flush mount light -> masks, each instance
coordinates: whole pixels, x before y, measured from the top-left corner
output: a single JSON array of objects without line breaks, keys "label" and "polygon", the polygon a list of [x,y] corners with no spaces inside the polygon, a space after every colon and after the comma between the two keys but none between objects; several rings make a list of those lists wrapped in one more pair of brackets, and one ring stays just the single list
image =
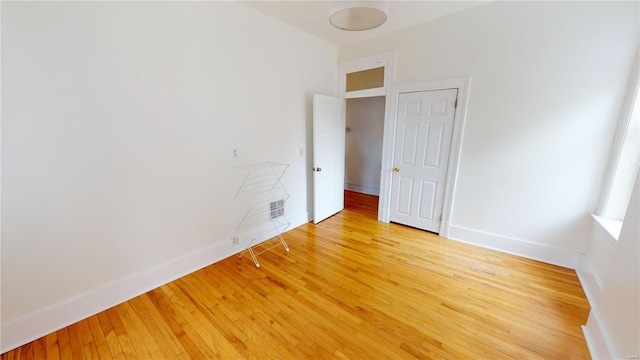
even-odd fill
[{"label": "flush mount light", "polygon": [[353,31],[359,31],[373,29],[383,24],[387,18],[387,1],[337,1],[332,3],[329,13],[329,21],[335,27],[342,30]]}]

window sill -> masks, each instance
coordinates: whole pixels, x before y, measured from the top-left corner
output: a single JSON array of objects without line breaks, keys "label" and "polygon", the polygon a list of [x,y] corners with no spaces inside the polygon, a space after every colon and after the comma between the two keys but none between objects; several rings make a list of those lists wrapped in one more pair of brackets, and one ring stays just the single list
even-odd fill
[{"label": "window sill", "polygon": [[618,240],[622,226],[623,221],[614,220],[605,218],[592,214],[592,216],[597,223],[616,241]]}]

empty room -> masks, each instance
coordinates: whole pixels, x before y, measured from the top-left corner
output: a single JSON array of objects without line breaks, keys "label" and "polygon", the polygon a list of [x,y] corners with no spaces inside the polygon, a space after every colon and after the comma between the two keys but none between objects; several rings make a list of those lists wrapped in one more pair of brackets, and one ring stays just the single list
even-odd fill
[{"label": "empty room", "polygon": [[640,2],[632,1],[231,1],[0,1],[1,140],[0,351],[2,359],[570,359],[640,359],[640,135],[638,90],[640,83]]}]

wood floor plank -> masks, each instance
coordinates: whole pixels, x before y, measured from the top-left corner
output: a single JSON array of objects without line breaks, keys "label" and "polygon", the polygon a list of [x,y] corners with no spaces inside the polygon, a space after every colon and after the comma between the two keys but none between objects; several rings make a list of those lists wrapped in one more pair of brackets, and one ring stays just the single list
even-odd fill
[{"label": "wood floor plank", "polygon": [[[182,337],[181,342],[192,358],[204,357],[208,359],[214,359],[219,357],[219,354],[215,352],[215,349],[211,348],[207,342],[206,335],[200,331],[199,324],[193,320],[189,314],[189,310],[181,299],[176,296],[171,288],[171,284],[160,286],[160,293],[165,304],[172,309],[171,314],[174,320],[178,326],[180,331],[177,336]],[[184,342],[188,340],[190,344],[188,349]]]},{"label": "wood floor plank", "polygon": [[[83,348],[85,359],[90,360],[96,359],[97,360],[102,360],[99,355],[95,343],[91,342],[92,343],[85,344],[84,343]],[[108,358],[103,358],[106,359],[110,359]]]},{"label": "wood floor plank", "polygon": [[46,341],[45,336],[34,341],[33,354],[34,359],[42,359],[46,358]]},{"label": "wood floor plank", "polygon": [[182,315],[202,340],[209,348],[216,358],[227,358],[238,357],[237,351],[227,342],[225,338],[216,327],[212,326],[203,312],[205,309],[195,297],[190,296],[188,292],[183,292],[180,286],[176,283],[166,284],[165,289],[170,289],[172,295],[181,300],[184,305],[182,308]]},{"label": "wood floor plank", "polygon": [[116,307],[122,321],[123,325],[127,329],[127,336],[137,357],[140,358],[161,358],[163,357],[157,345],[153,340],[146,329],[144,323],[132,307],[131,300],[121,304]]},{"label": "wood floor plank", "polygon": [[13,351],[12,351],[2,354],[7,360],[15,360],[20,359],[20,354],[22,347],[18,348]]},{"label": "wood floor plank", "polygon": [[[107,310],[106,311],[113,329],[116,338],[122,351],[122,354],[125,359],[138,359],[138,353],[129,338],[127,329],[121,319],[118,310],[116,306]],[[139,350],[146,352],[146,348],[144,348]]]},{"label": "wood floor plank", "polygon": [[153,306],[155,307],[156,311],[161,317],[158,321],[162,320],[167,326],[170,331],[169,337],[175,338],[179,343],[187,357],[190,357],[194,354],[199,353],[195,345],[186,335],[175,317],[167,306],[169,306],[163,296],[163,293],[158,289],[157,289],[145,294]]},{"label": "wood floor plank", "polygon": [[586,323],[589,307],[575,271],[438,237],[434,234],[395,224],[379,223],[376,218],[377,197],[345,192],[345,210],[318,224],[305,224],[284,234],[291,252],[277,247],[259,255],[261,267],[257,269],[248,256],[231,257],[2,355],[2,359],[169,359],[199,359],[208,358],[281,359],[304,358],[327,359],[468,359],[503,358],[534,359],[588,359],[589,355],[580,326]]},{"label": "wood floor plank", "polygon": [[21,349],[20,354],[20,360],[32,360],[34,359],[33,348],[34,347],[33,343],[29,343]]},{"label": "wood floor plank", "polygon": [[162,328],[161,323],[155,322],[153,317],[142,301],[144,294],[127,302],[131,305],[131,309],[137,314],[139,318],[136,322],[137,331],[143,335],[143,340],[153,358],[159,356],[164,359],[175,359],[180,351],[176,351],[171,345],[170,339],[165,338],[162,334],[160,329]]},{"label": "wood floor plank", "polygon": [[239,330],[238,327],[227,319],[221,314],[216,314],[210,310],[215,306],[215,302],[206,301],[202,301],[207,297],[206,293],[201,292],[201,288],[197,282],[186,281],[175,284],[177,289],[194,308],[196,316],[195,320],[201,324],[200,326],[204,326],[207,336],[214,336],[215,347],[221,350],[225,357],[231,357],[235,358],[240,357],[239,350],[244,351],[243,341],[246,340],[246,335]]},{"label": "wood floor plank", "polygon": [[79,335],[80,335],[81,343],[84,345],[88,344],[94,341],[93,339],[93,335],[90,328],[89,323],[89,319],[86,319],[82,320],[77,323]]},{"label": "wood floor plank", "polygon": [[116,333],[111,323],[107,310],[100,313],[96,316],[100,327],[95,329],[95,331],[100,332],[104,335],[105,341],[110,353],[111,357],[115,358],[123,354],[122,348],[119,341]]},{"label": "wood floor plank", "polygon": [[45,359],[53,360],[60,360],[60,354],[58,346],[58,337],[57,332],[52,332],[54,333],[49,334],[45,337],[46,351]]},{"label": "wood floor plank", "polygon": [[57,335],[59,352],[60,359],[73,359],[69,337],[69,327],[57,331]]},{"label": "wood floor plank", "polygon": [[112,357],[111,353],[106,341],[105,336],[100,325],[100,321],[98,316],[93,316],[87,319],[89,325],[89,330],[91,334],[95,344],[98,359],[111,359]]},{"label": "wood floor plank", "polygon": [[163,352],[171,353],[177,358],[186,351],[182,345],[171,331],[170,327],[167,324],[158,310],[154,305],[147,294],[144,294],[134,300],[139,300],[133,303],[138,312],[145,314],[143,316],[147,323],[147,327],[157,343],[167,347],[160,347],[164,349]]},{"label": "wood floor plank", "polygon": [[80,328],[79,323],[75,323],[68,327],[68,333],[72,356],[74,360],[79,359],[85,359],[83,345],[80,332]]}]

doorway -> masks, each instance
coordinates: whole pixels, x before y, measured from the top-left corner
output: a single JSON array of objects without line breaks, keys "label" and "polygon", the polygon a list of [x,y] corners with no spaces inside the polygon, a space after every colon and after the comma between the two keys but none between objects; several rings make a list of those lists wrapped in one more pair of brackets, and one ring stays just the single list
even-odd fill
[{"label": "doorway", "polygon": [[[345,147],[345,206],[354,205],[348,202],[353,201],[360,202],[363,197],[349,196],[348,192],[354,192],[368,195],[370,203],[375,201],[376,209],[379,201],[380,185],[380,174],[382,159],[382,150],[384,127],[385,104],[386,96],[346,99],[346,124]],[[377,211],[373,214],[377,217]]]},{"label": "doorway", "polygon": [[[345,206],[348,207],[350,199],[362,199],[358,196],[346,196],[349,192],[367,195],[369,204],[374,200],[379,210],[379,200],[385,127],[388,122],[388,117],[390,86],[394,80],[395,51],[339,64],[340,73],[341,95],[346,101],[345,158]],[[375,218],[379,218],[376,210]]]},{"label": "doorway", "polygon": [[383,144],[385,96],[347,99],[346,104],[345,166],[345,190],[352,191],[375,196],[379,196],[380,190],[380,172],[382,160],[382,144]]}]

